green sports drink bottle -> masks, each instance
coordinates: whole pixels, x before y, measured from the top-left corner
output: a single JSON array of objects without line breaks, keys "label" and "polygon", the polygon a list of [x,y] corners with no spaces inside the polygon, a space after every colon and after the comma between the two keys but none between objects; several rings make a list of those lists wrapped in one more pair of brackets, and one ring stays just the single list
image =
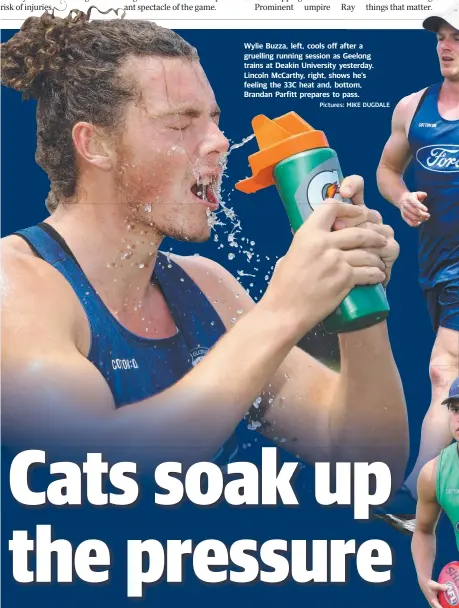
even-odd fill
[{"label": "green sports drink bottle", "polygon": [[[330,148],[323,132],[315,130],[295,113],[291,112],[272,121],[263,115],[255,117],[252,123],[260,150],[248,159],[254,175],[236,184],[237,189],[247,193],[251,193],[275,184],[283,203],[293,230],[298,230],[316,208],[327,199],[332,198],[352,204],[339,196],[339,187],[343,178],[336,152]],[[366,328],[376,324],[387,318],[390,311],[384,288],[380,285],[355,286],[336,310],[324,320],[323,324],[326,331],[331,334],[350,332]]]}]

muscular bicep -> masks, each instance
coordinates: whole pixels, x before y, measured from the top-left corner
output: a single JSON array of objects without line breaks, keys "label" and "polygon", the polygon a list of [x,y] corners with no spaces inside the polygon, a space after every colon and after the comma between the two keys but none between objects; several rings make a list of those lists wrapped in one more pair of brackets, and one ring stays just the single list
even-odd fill
[{"label": "muscular bicep", "polygon": [[[266,436],[274,440],[293,453],[301,443],[301,455],[315,457],[322,451],[326,455],[329,445],[329,422],[330,406],[338,375],[298,347],[294,347],[287,356],[266,385],[249,412],[248,419]],[[212,303],[227,329],[231,329],[235,321],[251,310],[255,306],[255,302],[230,273],[216,263],[209,260],[195,258],[187,259],[183,258],[178,261],[198,284]]]},{"label": "muscular bicep", "polygon": [[328,459],[330,444],[329,422],[332,398],[339,375],[296,346],[286,358],[274,376],[264,395],[265,410],[263,414],[262,434],[276,441],[293,454],[297,452],[306,460]]},{"label": "muscular bicep", "polygon": [[427,463],[422,469],[418,479],[418,498],[416,516],[416,530],[429,534],[433,534],[439,519],[441,512],[441,508],[437,500],[436,493],[436,480],[437,458]]},{"label": "muscular bicep", "polygon": [[39,260],[27,260],[23,263],[6,259],[2,275],[2,422],[4,442],[15,445],[30,445],[39,442],[80,442],[88,433],[88,428],[97,428],[96,420],[114,411],[114,404],[111,392],[103,377],[78,349],[78,332],[75,322],[78,303],[70,288],[50,266]]},{"label": "muscular bicep", "polygon": [[4,441],[14,446],[30,445],[40,441],[44,444],[69,443],[78,443],[89,440],[90,433],[95,430],[101,420],[114,411],[114,403],[110,389],[97,369],[72,345],[63,341],[58,345],[46,344],[46,336],[31,337],[29,344],[12,343],[10,337],[6,335],[2,342],[2,420]]}]

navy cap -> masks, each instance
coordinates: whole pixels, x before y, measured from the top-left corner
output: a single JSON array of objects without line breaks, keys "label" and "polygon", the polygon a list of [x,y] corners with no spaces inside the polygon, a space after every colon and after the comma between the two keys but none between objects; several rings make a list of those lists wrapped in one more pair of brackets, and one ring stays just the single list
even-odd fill
[{"label": "navy cap", "polygon": [[453,382],[451,385],[449,392],[448,398],[443,401],[442,404],[449,404],[451,400],[459,399],[459,377],[457,377]]}]

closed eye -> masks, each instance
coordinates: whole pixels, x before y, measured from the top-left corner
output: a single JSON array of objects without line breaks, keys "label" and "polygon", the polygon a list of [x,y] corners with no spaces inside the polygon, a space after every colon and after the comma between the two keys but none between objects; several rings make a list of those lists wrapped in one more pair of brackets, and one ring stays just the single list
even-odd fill
[{"label": "closed eye", "polygon": [[189,128],[191,124],[192,123],[182,126],[173,126],[169,127],[173,130],[178,131],[183,131]]}]

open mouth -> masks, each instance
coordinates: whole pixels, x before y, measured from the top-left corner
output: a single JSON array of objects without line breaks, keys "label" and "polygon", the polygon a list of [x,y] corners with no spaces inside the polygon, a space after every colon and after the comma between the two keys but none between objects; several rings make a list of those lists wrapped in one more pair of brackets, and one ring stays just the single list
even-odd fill
[{"label": "open mouth", "polygon": [[202,202],[207,204],[210,208],[214,209],[218,208],[219,202],[219,185],[220,181],[218,177],[212,177],[210,182],[206,184],[202,183],[196,183],[191,187],[191,191],[195,197],[199,199]]},{"label": "open mouth", "polygon": [[442,56],[442,61],[445,63],[453,62],[454,60],[455,59],[449,56]]}]

